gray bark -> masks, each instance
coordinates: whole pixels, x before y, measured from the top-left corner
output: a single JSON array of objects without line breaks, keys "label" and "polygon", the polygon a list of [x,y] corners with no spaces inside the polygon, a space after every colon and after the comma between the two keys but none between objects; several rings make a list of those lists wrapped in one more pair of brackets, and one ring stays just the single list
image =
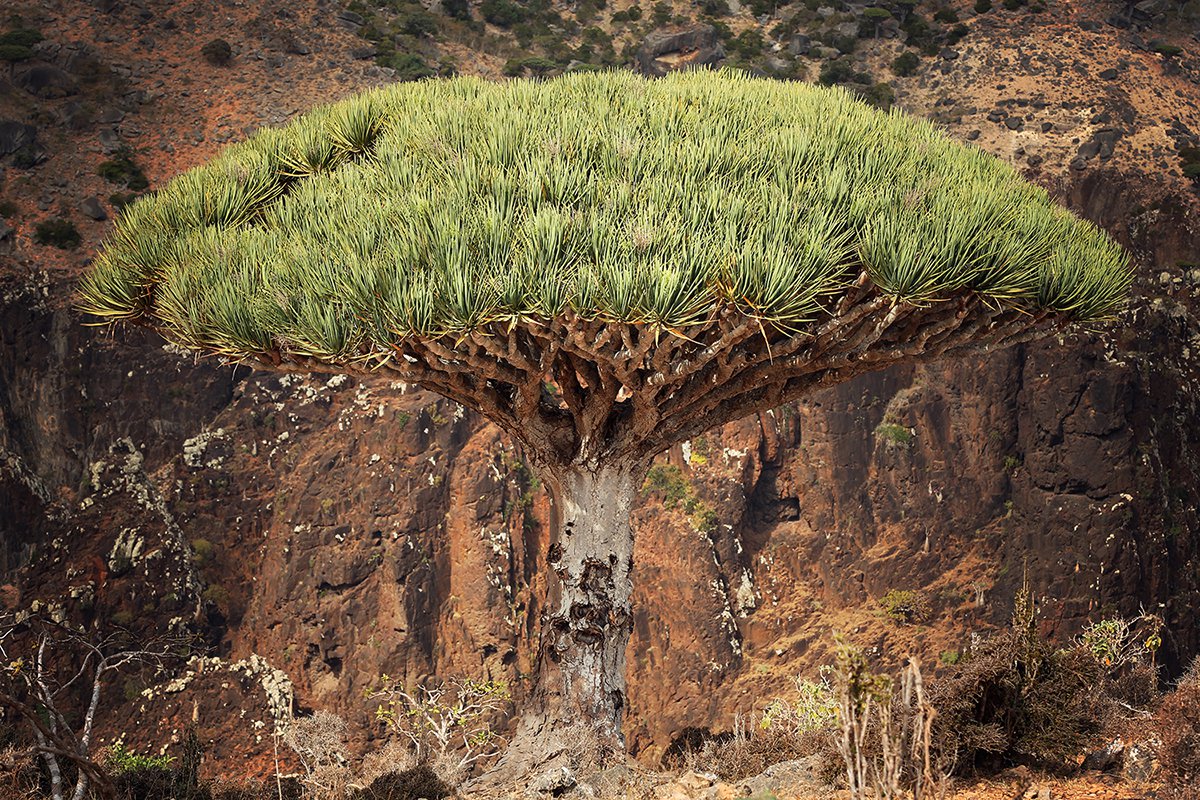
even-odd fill
[{"label": "gray bark", "polygon": [[511,783],[526,783],[543,773],[570,765],[584,749],[604,757],[625,758],[621,725],[626,706],[625,655],[632,628],[631,612],[633,537],[630,515],[647,466],[636,463],[616,465],[573,465],[542,470],[554,502],[552,543],[546,556],[551,578],[543,620],[537,683],[525,706],[516,732],[499,765],[468,789],[483,794]]},{"label": "gray bark", "polygon": [[630,466],[606,466],[566,470],[547,478],[554,500],[555,529],[558,535],[548,551],[548,565],[557,580],[552,580],[545,615],[537,702],[544,712],[557,716],[560,722],[584,722],[603,742],[621,745],[621,722],[625,704],[625,651],[632,628],[630,600],[632,590],[633,534],[629,516],[645,470]]}]

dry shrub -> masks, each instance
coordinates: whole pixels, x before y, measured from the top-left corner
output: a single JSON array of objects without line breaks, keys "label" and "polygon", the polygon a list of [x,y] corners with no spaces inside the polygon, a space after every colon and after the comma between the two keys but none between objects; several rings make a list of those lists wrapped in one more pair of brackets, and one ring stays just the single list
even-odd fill
[{"label": "dry shrub", "polygon": [[394,740],[388,742],[379,750],[369,753],[363,757],[359,770],[359,783],[369,786],[377,779],[389,773],[407,771],[416,765],[416,759],[410,749],[403,743]]},{"label": "dry shrub", "polygon": [[343,800],[347,795],[353,777],[347,763],[345,744],[347,724],[340,717],[327,711],[319,710],[309,717],[292,719],[281,735],[282,742],[295,752],[301,763],[304,773],[302,781],[306,789],[305,795],[313,800]]},{"label": "dry shrub", "polygon": [[1025,589],[1018,596],[1011,628],[991,635],[966,654],[951,673],[932,684],[930,698],[938,713],[933,730],[935,742],[943,757],[963,771],[997,768],[1012,763],[1028,763],[1048,767],[1060,767],[1076,757],[1084,748],[1087,736],[1097,727],[1089,711],[1089,693],[1101,682],[1100,670],[1092,656],[1079,649],[1057,650],[1037,632],[1035,609]]},{"label": "dry shrub", "polygon": [[273,778],[258,784],[248,784],[217,781],[211,787],[211,800],[281,800],[304,800],[303,788],[297,780],[290,778],[282,779],[278,782]]},{"label": "dry shrub", "polygon": [[10,745],[0,749],[0,797],[9,798],[13,800],[33,800],[41,796],[38,790],[39,772],[32,750],[24,748],[18,748]]},{"label": "dry shrub", "polygon": [[746,718],[740,715],[735,720],[732,734],[707,739],[699,749],[684,754],[679,766],[689,769],[714,773],[728,780],[738,780],[757,775],[773,764],[815,756],[820,758],[818,772],[824,778],[832,780],[837,775],[838,765],[834,744],[832,728],[800,729],[784,724],[749,724]]},{"label": "dry shrub", "polygon": [[1164,772],[1175,781],[1193,781],[1200,778],[1200,659],[1197,659],[1179,682],[1174,690],[1165,695],[1156,715],[1155,720],[1162,743],[1160,759]]},{"label": "dry shrub", "polygon": [[353,800],[417,800],[422,797],[428,800],[440,800],[451,795],[454,789],[442,781],[435,770],[430,765],[422,764],[406,770],[390,772],[378,777],[366,788],[353,794]]}]

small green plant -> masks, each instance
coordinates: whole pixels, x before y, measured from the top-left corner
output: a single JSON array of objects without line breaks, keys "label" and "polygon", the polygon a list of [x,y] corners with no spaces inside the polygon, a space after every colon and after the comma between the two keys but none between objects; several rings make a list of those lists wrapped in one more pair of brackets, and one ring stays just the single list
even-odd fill
[{"label": "small green plant", "polygon": [[1184,176],[1196,182],[1200,182],[1200,147],[1190,146],[1179,149],[1179,156],[1182,172]]},{"label": "small green plant", "polygon": [[822,65],[818,79],[819,83],[828,86],[855,83],[862,84],[869,84],[873,81],[870,74],[855,70],[852,60],[845,57],[829,61]]},{"label": "small green plant", "polygon": [[885,111],[890,109],[895,101],[895,92],[889,83],[882,82],[873,84],[860,93],[865,101],[870,105]]},{"label": "small green plant", "polygon": [[202,538],[197,538],[191,542],[193,553],[192,559],[194,564],[201,567],[207,564],[212,560],[214,553],[214,546],[209,540]]},{"label": "small green plant", "polygon": [[893,423],[885,423],[880,424],[875,431],[876,436],[881,438],[891,445],[909,447],[914,439],[914,435],[911,429],[905,426]]},{"label": "small green plant", "polygon": [[436,17],[428,12],[421,10],[408,15],[402,20],[400,27],[403,32],[409,35],[417,37],[431,37],[437,34],[438,26]]},{"label": "small green plant", "polygon": [[906,51],[896,58],[892,63],[892,70],[898,76],[905,77],[910,76],[915,73],[920,64],[920,58],[917,53],[910,51]]},{"label": "small green plant", "polygon": [[112,154],[111,158],[101,163],[97,169],[97,174],[108,182],[121,185],[134,192],[139,192],[148,188],[149,182],[141,168],[135,161],[132,149],[127,146],[123,146]]},{"label": "small green plant", "polygon": [[799,733],[824,729],[832,726],[837,717],[837,702],[832,688],[827,679],[818,682],[798,677],[795,682],[796,698],[791,701],[778,698],[765,708],[760,721],[760,727],[764,729],[783,726],[794,732]]},{"label": "small green plant", "polygon": [[216,607],[222,611],[227,610],[230,597],[228,591],[222,586],[218,584],[211,584],[202,592],[202,599],[206,602]]},{"label": "small green plant", "polygon": [[633,5],[627,9],[613,13],[611,20],[614,24],[619,24],[629,22],[636,22],[642,18],[643,14],[641,7],[637,5]]},{"label": "small green plant", "polygon": [[467,20],[471,19],[471,14],[468,0],[443,0],[441,8],[446,15],[459,20]]},{"label": "small green plant", "polygon": [[157,769],[167,769],[175,761],[175,757],[163,755],[157,756],[139,754],[129,749],[122,742],[118,742],[109,747],[104,757],[104,765],[112,775],[116,776],[135,771]]},{"label": "small green plant", "polygon": [[34,46],[43,40],[43,36],[39,31],[21,28],[17,28],[0,35],[0,60],[11,62],[27,60],[35,55]]},{"label": "small green plant", "polygon": [[135,200],[139,195],[128,192],[115,192],[109,196],[109,202],[118,212],[123,210]]},{"label": "small green plant", "polygon": [[395,70],[397,80],[403,82],[419,80],[435,76],[436,72],[421,56],[411,53],[396,53],[381,64]]},{"label": "small green plant", "polygon": [[1006,472],[1011,474],[1021,467],[1022,461],[1020,457],[1010,454],[1005,457],[1003,466],[1005,471]]},{"label": "small green plant", "polygon": [[680,508],[689,515],[693,526],[698,532],[709,534],[715,532],[719,524],[719,517],[713,507],[699,498],[679,467],[671,464],[656,464],[649,471],[642,487],[642,495],[657,495],[661,500],[664,508],[670,510]]},{"label": "small green plant", "polygon": [[674,509],[691,497],[692,490],[682,472],[677,466],[670,464],[658,464],[651,467],[643,484],[642,490],[643,494],[656,494],[661,497],[663,508]]},{"label": "small green plant", "polygon": [[1162,643],[1162,619],[1155,615],[1144,614],[1131,620],[1118,616],[1085,625],[1076,640],[1077,644],[1093,658],[1101,667],[1110,672],[1115,672],[1130,664],[1145,661],[1153,662],[1156,653]]},{"label": "small green plant", "polygon": [[879,601],[880,605],[888,617],[899,624],[903,625],[914,624],[925,621],[931,613],[930,602],[923,592],[903,589],[891,589]]},{"label": "small green plant", "polygon": [[60,249],[73,249],[81,243],[81,236],[72,221],[59,217],[40,221],[35,228],[34,239],[36,244],[53,246]]},{"label": "small green plant", "polygon": [[939,659],[941,663],[948,666],[952,666],[958,664],[961,659],[961,653],[957,650],[946,650],[941,652]]}]

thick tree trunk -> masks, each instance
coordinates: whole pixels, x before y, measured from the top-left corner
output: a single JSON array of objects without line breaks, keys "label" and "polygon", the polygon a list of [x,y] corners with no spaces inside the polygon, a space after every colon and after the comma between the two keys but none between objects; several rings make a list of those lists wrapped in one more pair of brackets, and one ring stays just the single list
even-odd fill
[{"label": "thick tree trunk", "polygon": [[538,674],[534,691],[524,705],[516,733],[500,763],[484,781],[491,786],[532,781],[547,771],[559,769],[586,750],[604,757],[625,755],[621,726],[625,705],[625,653],[632,628],[631,608],[633,539],[630,515],[646,467],[639,465],[572,466],[542,471],[554,501],[552,538],[546,561],[551,576],[542,625]]},{"label": "thick tree trunk", "polygon": [[625,704],[625,652],[632,626],[631,608],[633,539],[630,516],[643,471],[611,466],[593,470],[584,468],[547,476],[554,502],[556,540],[550,546],[547,561],[553,575],[543,622],[540,667],[534,711],[559,723],[584,724],[607,745],[622,745],[621,722]]}]

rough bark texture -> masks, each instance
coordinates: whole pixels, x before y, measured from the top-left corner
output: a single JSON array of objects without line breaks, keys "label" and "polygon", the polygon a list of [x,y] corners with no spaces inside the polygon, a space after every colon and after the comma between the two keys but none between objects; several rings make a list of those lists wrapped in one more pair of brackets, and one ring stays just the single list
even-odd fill
[{"label": "rough bark texture", "polygon": [[622,721],[626,708],[626,652],[633,626],[631,602],[634,537],[630,518],[646,465],[638,462],[611,465],[592,464],[547,470],[547,482],[553,505],[551,516],[552,535],[546,559],[550,578],[542,621],[536,685],[502,763],[487,780],[494,785],[549,771],[561,761],[572,761],[584,747],[605,755],[625,754]]},{"label": "rough bark texture", "polygon": [[551,544],[547,563],[556,579],[551,581],[544,627],[538,701],[544,710],[566,724],[577,720],[593,727],[601,738],[620,740],[620,724],[625,705],[625,650],[632,628],[630,601],[632,591],[633,537],[630,519],[637,488],[646,469],[640,465],[614,465],[565,470],[549,479],[555,505],[554,516],[558,539]]}]

